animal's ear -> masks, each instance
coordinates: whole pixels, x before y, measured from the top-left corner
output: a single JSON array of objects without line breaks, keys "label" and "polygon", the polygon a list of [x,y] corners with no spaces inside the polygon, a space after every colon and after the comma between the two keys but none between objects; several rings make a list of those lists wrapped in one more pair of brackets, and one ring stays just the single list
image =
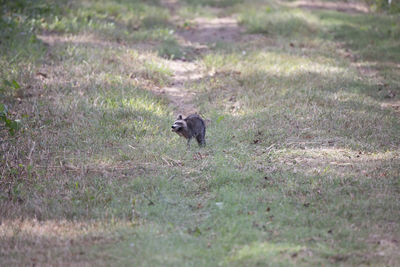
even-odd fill
[{"label": "animal's ear", "polygon": [[182,114],[178,115],[177,120],[182,120],[182,115],[180,115]]}]

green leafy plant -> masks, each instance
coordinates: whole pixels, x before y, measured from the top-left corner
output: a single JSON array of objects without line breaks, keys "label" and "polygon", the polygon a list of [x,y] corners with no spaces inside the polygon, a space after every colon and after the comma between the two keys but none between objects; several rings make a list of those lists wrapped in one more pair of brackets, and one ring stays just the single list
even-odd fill
[{"label": "green leafy plant", "polygon": [[20,129],[21,125],[21,124],[20,120],[14,120],[9,118],[8,113],[8,109],[6,105],[2,103],[0,103],[0,120],[5,126],[8,130],[11,135],[15,135],[16,132]]}]

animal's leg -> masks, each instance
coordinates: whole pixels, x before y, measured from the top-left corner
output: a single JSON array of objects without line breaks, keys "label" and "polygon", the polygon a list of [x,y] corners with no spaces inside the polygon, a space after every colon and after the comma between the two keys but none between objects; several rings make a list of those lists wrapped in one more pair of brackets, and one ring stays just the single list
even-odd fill
[{"label": "animal's leg", "polygon": [[199,146],[205,146],[206,144],[205,140],[205,136],[202,134],[200,134],[196,136],[196,140],[197,140]]}]

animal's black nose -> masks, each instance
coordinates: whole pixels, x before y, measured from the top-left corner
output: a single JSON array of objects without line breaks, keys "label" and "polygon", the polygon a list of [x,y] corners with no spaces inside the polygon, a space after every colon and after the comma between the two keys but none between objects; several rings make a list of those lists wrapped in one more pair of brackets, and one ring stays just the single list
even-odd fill
[{"label": "animal's black nose", "polygon": [[176,128],[174,127],[176,126],[171,126],[172,129]]}]

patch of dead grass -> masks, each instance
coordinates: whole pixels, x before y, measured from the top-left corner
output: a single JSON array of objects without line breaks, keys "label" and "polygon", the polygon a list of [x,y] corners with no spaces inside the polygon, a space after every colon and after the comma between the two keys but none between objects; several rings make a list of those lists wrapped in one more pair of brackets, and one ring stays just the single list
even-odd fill
[{"label": "patch of dead grass", "polygon": [[81,265],[104,264],[103,259],[97,258],[93,255],[87,254],[86,247],[103,245],[115,242],[119,237],[113,232],[116,228],[129,225],[131,223],[124,223],[120,222],[116,225],[106,225],[101,222],[80,221],[54,220],[39,221],[35,219],[3,219],[0,225],[0,258],[3,264],[30,264],[37,265],[48,264],[65,265],[76,264]]},{"label": "patch of dead grass", "polygon": [[[394,171],[386,166],[389,164],[400,165],[400,151],[393,151],[373,153],[369,152],[356,151],[348,149],[331,147],[306,147],[316,145],[316,143],[296,142],[283,149],[274,149],[272,146],[269,151],[261,150],[265,153],[272,153],[271,163],[275,167],[271,169],[268,168],[268,172],[280,169],[287,171],[301,172],[311,176],[320,174],[324,175],[329,174],[338,177],[353,177],[378,178],[383,178],[393,175],[397,173],[388,173]],[[328,141],[325,145],[329,146]],[[294,146],[293,149],[289,147]]]}]

